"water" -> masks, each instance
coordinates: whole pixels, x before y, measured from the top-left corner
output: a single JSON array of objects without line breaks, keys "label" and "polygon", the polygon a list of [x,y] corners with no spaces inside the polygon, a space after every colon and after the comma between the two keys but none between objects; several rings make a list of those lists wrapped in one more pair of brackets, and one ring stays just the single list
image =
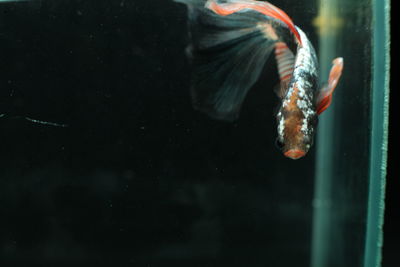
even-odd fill
[{"label": "water", "polygon": [[[305,158],[295,161],[284,158],[274,144],[276,136],[275,109],[278,101],[272,89],[278,82],[274,60],[270,58],[262,76],[247,96],[239,120],[233,123],[215,121],[193,110],[189,94],[190,70],[184,51],[187,44],[186,11],[184,6],[168,1],[90,1],[42,1],[0,3],[0,115],[1,139],[0,178],[0,263],[5,266],[78,266],[278,266],[374,266],[380,250],[373,246],[379,238],[379,219],[383,176],[380,172],[385,153],[381,153],[385,115],[384,101],[379,99],[388,95],[378,77],[385,78],[384,67],[374,63],[385,58],[374,51],[384,40],[385,36],[373,39],[375,29],[372,18],[380,8],[365,0],[342,1],[276,1],[272,2],[285,10],[307,34],[316,48],[320,59],[321,77],[326,78],[331,59],[341,55],[345,60],[345,70],[331,107],[321,118],[316,143]],[[28,118],[54,123],[58,125],[36,123]],[[317,17],[336,21],[332,25]]]}]

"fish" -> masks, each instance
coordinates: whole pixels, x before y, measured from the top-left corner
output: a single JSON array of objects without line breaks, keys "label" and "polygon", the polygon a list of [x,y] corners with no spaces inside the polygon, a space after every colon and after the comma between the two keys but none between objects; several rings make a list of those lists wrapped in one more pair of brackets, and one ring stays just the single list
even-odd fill
[{"label": "fish", "polygon": [[192,66],[191,85],[190,90],[194,109],[198,110],[217,120],[233,121],[238,119],[241,107],[248,92],[258,79],[270,55],[274,54],[280,82],[275,91],[280,101],[276,115],[277,129],[277,135],[276,144],[286,158],[297,159],[304,157],[312,146],[319,115],[327,109],[332,101],[332,96],[342,74],[344,62],[343,57],[337,57],[332,61],[332,65],[327,82],[320,86],[318,60],[314,47],[306,35],[283,10],[266,1],[246,0],[173,0],[187,6],[188,12],[188,21],[189,43],[186,49],[186,53]]}]

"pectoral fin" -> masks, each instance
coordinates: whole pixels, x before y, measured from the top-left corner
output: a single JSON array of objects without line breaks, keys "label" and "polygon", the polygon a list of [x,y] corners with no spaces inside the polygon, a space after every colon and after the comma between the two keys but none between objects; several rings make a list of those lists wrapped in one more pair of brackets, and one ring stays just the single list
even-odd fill
[{"label": "pectoral fin", "polygon": [[331,69],[329,77],[328,84],[322,87],[322,88],[319,92],[317,99],[317,113],[318,115],[322,113],[324,111],[330,106],[332,99],[332,95],[334,91],[341,76],[343,68],[343,58],[340,57],[333,60],[333,65]]}]

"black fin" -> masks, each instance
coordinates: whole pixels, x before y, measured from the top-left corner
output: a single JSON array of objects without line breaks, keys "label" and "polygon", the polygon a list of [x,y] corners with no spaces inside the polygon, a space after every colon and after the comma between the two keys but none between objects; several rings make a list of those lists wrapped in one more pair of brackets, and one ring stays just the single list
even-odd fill
[{"label": "black fin", "polygon": [[[263,30],[265,25],[275,23],[267,17],[255,11],[249,11],[237,13],[227,16],[220,16],[207,9],[189,3],[189,23],[191,43],[187,50],[193,65],[193,72],[191,92],[194,108],[200,110],[217,119],[230,120],[237,119],[241,106],[248,91],[258,78],[268,57],[273,50],[276,40],[267,39]],[[202,1],[180,1],[198,3]]]},{"label": "black fin", "polygon": [[272,49],[267,46],[267,42],[262,36],[255,34],[251,35],[236,41],[222,51],[208,51],[208,53],[196,53],[193,59],[194,67],[193,85],[191,89],[194,107],[205,112],[211,116],[218,119],[233,120],[237,118],[242,104],[250,88],[257,80]]}]

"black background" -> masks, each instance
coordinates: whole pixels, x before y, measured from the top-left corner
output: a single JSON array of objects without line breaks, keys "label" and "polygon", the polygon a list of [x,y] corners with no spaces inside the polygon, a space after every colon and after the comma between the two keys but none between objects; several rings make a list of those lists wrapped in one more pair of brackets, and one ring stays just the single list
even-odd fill
[{"label": "black background", "polygon": [[[285,159],[274,145],[276,133],[274,110],[277,100],[272,90],[278,81],[278,76],[264,75],[250,92],[238,121],[234,123],[214,121],[192,110],[189,93],[190,71],[184,52],[187,40],[185,7],[170,1],[67,1],[60,0],[5,4],[0,7],[1,94],[0,101],[1,126],[0,191],[0,264],[16,266],[92,266],[262,266],[267,261],[273,266],[309,266],[312,208],[314,159],[313,150],[301,162]],[[68,125],[62,128],[33,123],[25,117]],[[264,73],[276,73],[275,64],[268,64]]]},{"label": "black background", "polygon": [[[263,266],[266,261],[272,266],[309,266],[313,187],[314,150],[302,161],[291,161],[284,158],[274,146],[275,135],[274,107],[278,101],[272,90],[278,80],[277,76],[263,75],[249,93],[238,121],[234,123],[215,122],[191,109],[189,92],[190,70],[184,54],[187,41],[185,8],[170,1],[75,1],[57,0],[0,5],[0,115],[0,146],[0,264],[6,266],[241,266]],[[399,235],[398,189],[399,185],[394,144],[397,136],[394,89],[391,98],[391,119],[383,259],[383,267],[398,267]],[[278,4],[298,21],[314,16],[316,11],[287,1]],[[69,127],[56,127],[32,123],[23,117],[65,124]],[[313,30],[302,24],[303,29],[318,48]],[[267,64],[265,73],[277,73],[274,64]],[[397,81],[392,79],[391,87],[396,88]]]}]

